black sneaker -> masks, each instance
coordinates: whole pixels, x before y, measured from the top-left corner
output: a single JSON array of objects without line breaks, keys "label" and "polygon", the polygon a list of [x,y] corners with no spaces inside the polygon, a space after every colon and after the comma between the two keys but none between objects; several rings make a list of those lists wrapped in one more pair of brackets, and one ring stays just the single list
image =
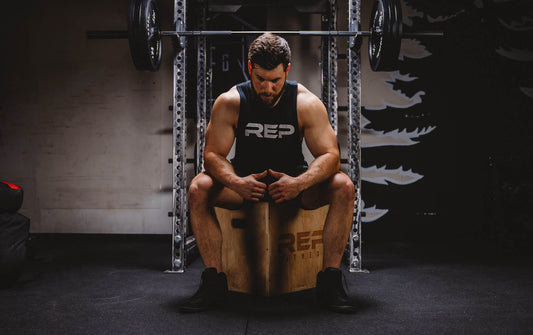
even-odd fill
[{"label": "black sneaker", "polygon": [[349,300],[343,285],[343,275],[340,269],[329,267],[324,271],[320,271],[317,276],[316,295],[320,306],[329,310],[342,313],[353,313],[357,311],[353,303]]},{"label": "black sneaker", "polygon": [[201,312],[215,307],[220,304],[225,300],[228,290],[226,275],[222,272],[218,273],[215,268],[207,268],[202,273],[200,286],[196,293],[178,308],[180,312]]}]

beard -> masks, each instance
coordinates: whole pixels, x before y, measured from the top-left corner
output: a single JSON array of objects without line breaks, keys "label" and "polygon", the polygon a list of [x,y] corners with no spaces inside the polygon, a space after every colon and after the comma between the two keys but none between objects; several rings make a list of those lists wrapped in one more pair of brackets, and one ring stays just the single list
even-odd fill
[{"label": "beard", "polygon": [[275,106],[285,91],[285,83],[281,90],[278,94],[274,94],[257,92],[255,88],[252,83],[252,90],[254,93],[257,99],[265,106],[271,108]]}]

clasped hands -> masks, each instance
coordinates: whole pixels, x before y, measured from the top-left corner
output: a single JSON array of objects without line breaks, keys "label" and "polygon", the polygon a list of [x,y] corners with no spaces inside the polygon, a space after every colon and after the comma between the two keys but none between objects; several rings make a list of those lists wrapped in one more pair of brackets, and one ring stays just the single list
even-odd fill
[{"label": "clasped hands", "polygon": [[[257,202],[267,194],[273,199],[275,203],[279,203],[293,199],[301,192],[300,184],[296,178],[289,175],[268,169],[261,173],[249,175],[240,179],[240,181],[234,190],[242,196],[245,200]],[[267,186],[265,183],[259,181],[268,175],[270,175],[278,180]]]}]

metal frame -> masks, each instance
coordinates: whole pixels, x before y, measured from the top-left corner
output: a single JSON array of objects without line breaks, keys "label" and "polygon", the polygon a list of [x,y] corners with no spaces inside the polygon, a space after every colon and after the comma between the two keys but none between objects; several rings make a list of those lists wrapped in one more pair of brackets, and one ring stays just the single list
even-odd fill
[{"label": "metal frame", "polygon": [[[173,78],[174,82],[173,103],[173,180],[172,247],[172,257],[171,268],[168,272],[184,272],[186,257],[185,247],[187,235],[188,221],[188,203],[186,185],[186,107],[185,99],[186,83],[186,60],[187,42],[185,37],[179,37],[177,49],[173,64]],[[175,29],[178,32],[186,30],[186,0],[174,0],[174,7],[175,11],[174,18]]]},{"label": "metal frame", "polygon": [[[349,272],[364,272],[361,268],[362,263],[361,246],[362,235],[361,226],[361,152],[361,79],[360,75],[361,61],[360,41],[356,40],[361,36],[350,36],[348,39],[348,64],[349,98],[348,111],[349,115],[348,144],[349,150],[348,155],[349,169],[349,175],[354,184],[356,193],[352,228],[350,233],[349,244],[350,253],[349,262]],[[354,0],[349,2],[348,13],[348,26],[350,31],[360,31],[360,12],[361,14],[360,0]]]},{"label": "metal frame", "polygon": [[[337,97],[337,48],[336,37],[330,35],[322,37],[321,45],[322,59],[321,66],[322,64],[322,100],[328,111],[329,119],[335,133],[337,134],[338,127],[337,106],[338,108]],[[335,31],[336,29],[336,0],[329,0],[329,9],[322,17],[322,30]]]},{"label": "metal frame", "polygon": [[[208,72],[207,67],[207,36],[201,36],[196,39],[197,43],[197,110],[196,117],[197,121],[196,144],[196,174],[197,174],[203,171],[205,138],[205,132],[207,125],[207,103],[208,99],[207,92]],[[201,29],[206,29],[206,9],[204,5],[200,10],[199,27]]]},{"label": "metal frame", "polygon": [[[188,207],[186,183],[186,96],[186,62],[187,42],[185,37],[178,34],[186,30],[186,0],[174,0],[174,21],[176,29],[178,45],[173,64],[174,71],[173,114],[173,171],[172,254],[171,273],[184,272],[187,256],[188,245],[196,242],[187,236],[188,224]],[[364,34],[357,34],[360,30],[360,0],[354,0],[349,2],[349,30],[351,34],[348,39],[349,99],[348,159],[350,168],[349,174],[355,186],[356,196],[352,227],[348,244],[350,252],[349,263],[349,271],[354,272],[362,271],[361,266],[361,168],[360,125],[361,115],[360,44],[356,41]],[[205,133],[208,117],[208,110],[211,106],[211,83],[212,65],[208,58],[208,45],[206,36],[198,36],[197,41],[197,63],[198,67],[197,96],[197,122],[196,173],[203,171],[203,153],[205,142]],[[329,34],[322,37],[322,97],[327,109],[332,126],[337,134],[337,45],[335,35]],[[329,30],[335,30],[336,20],[336,7],[335,0],[330,0],[330,8],[327,18],[323,17],[323,24]],[[205,29],[205,6],[200,21],[201,29]]]}]

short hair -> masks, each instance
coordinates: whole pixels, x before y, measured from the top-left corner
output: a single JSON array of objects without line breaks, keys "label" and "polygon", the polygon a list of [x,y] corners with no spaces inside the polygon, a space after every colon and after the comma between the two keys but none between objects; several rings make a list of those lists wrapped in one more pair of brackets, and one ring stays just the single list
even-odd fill
[{"label": "short hair", "polygon": [[281,64],[286,72],[288,66],[291,61],[291,52],[287,41],[283,38],[277,35],[270,33],[264,33],[253,41],[249,47],[248,58],[252,65],[256,64],[267,70],[271,70]]}]

